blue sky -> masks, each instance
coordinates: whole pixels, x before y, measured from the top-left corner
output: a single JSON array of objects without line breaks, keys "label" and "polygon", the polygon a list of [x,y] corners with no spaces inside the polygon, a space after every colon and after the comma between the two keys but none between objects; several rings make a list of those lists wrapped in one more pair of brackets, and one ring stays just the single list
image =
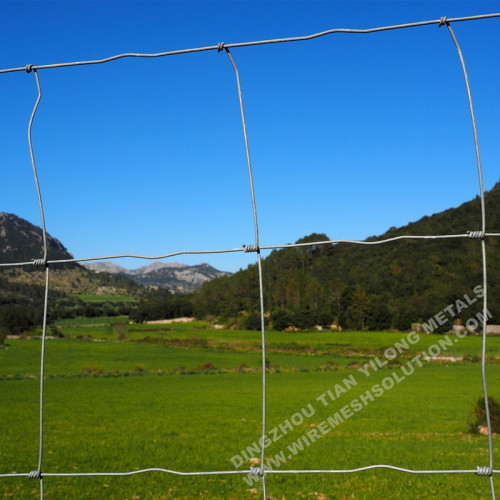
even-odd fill
[{"label": "blue sky", "polygon": [[[332,239],[364,239],[467,201],[479,193],[473,140],[464,83],[458,56],[447,29],[431,26],[374,34],[337,34],[306,42],[231,49],[241,76],[255,186],[261,245],[287,244],[313,232],[324,232]],[[77,258],[126,253],[156,255],[178,251],[233,248],[254,243],[251,202],[235,76],[226,54],[212,51],[157,59],[126,59],[102,65],[38,71],[43,95],[32,130],[48,232],[62,241]],[[0,1],[1,68],[95,59],[126,52],[157,52],[254,40],[306,35],[332,28],[366,28],[426,20],[500,12],[500,2],[462,1],[337,1],[128,2],[120,1]],[[27,142],[28,121],[37,95],[33,73],[0,74],[1,172],[0,211],[14,213],[39,226],[40,219]],[[452,24],[468,66],[477,122],[486,191],[499,180],[500,146],[500,18]],[[186,256],[173,259],[193,265],[203,260],[220,269],[235,271],[255,261],[255,254],[238,253],[215,256]],[[121,260],[118,264],[137,268],[146,261]]]}]

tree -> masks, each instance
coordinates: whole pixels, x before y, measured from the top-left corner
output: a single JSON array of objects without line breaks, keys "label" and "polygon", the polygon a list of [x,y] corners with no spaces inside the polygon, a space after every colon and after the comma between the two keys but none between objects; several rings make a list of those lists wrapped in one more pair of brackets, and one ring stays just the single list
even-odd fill
[{"label": "tree", "polygon": [[368,315],[370,311],[370,298],[361,287],[362,286],[357,285],[354,290],[352,297],[352,301],[349,308],[352,317],[362,330],[364,330],[366,326],[366,322]]},{"label": "tree", "polygon": [[323,301],[324,293],[324,288],[320,285],[319,280],[314,277],[312,277],[307,280],[305,288],[304,297],[304,301],[306,306],[308,306],[314,310],[318,310],[321,306]]},{"label": "tree", "polygon": [[345,283],[338,277],[335,277],[330,283],[328,288],[329,292],[329,302],[333,305],[335,313],[335,322],[339,325],[339,316],[340,314],[342,297],[346,287]]},{"label": "tree", "polygon": [[388,307],[383,299],[379,297],[372,297],[370,311],[368,315],[367,322],[367,328],[370,330],[385,330],[390,328],[392,319],[390,311]]},{"label": "tree", "polygon": [[292,316],[290,312],[283,309],[281,309],[271,314],[271,320],[273,328],[276,330],[282,331],[292,325]]}]

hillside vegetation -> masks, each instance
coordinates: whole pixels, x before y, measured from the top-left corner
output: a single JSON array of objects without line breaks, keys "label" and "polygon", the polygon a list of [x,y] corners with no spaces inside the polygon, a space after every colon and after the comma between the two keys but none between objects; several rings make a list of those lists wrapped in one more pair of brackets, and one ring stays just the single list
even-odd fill
[{"label": "hillside vegetation", "polygon": [[[266,321],[276,330],[291,328],[308,329],[316,325],[328,327],[333,324],[344,329],[376,330],[391,329],[408,330],[413,322],[424,322],[465,295],[472,296],[474,288],[482,283],[481,242],[477,239],[461,238],[457,239],[416,240],[398,241],[372,246],[343,243],[316,245],[272,251],[263,261]],[[103,272],[92,272],[77,264],[54,265],[51,274],[49,319],[85,316],[124,314],[136,322],[185,316],[208,318],[247,329],[260,329],[258,273],[255,264],[230,276],[221,276],[204,283],[200,290],[191,294],[173,295],[167,290],[148,290],[125,276]],[[1,268],[0,273],[0,332],[20,332],[40,324],[44,290],[44,272],[33,266],[18,268]],[[481,229],[480,198],[476,198],[456,208],[451,208],[400,228],[391,228],[383,235],[370,237],[366,241],[374,241],[405,235],[428,235],[463,234]],[[28,261],[40,257],[41,229],[13,215],[0,213],[0,231],[3,237],[0,262]],[[490,236],[486,241],[488,264],[488,306],[491,316],[490,323],[500,323],[500,269],[497,264],[500,254],[498,239]],[[500,232],[500,183],[486,194],[487,232]],[[452,319],[464,322],[482,309],[481,300],[477,300],[461,314],[449,318],[441,330],[450,330]],[[72,258],[60,242],[49,237],[49,258]],[[327,235],[314,233],[296,241],[302,243],[330,240]]]},{"label": "hillside vegetation", "polygon": [[[148,295],[142,286],[123,276],[115,276],[105,273],[94,273],[75,263],[56,264],[51,268],[49,298],[49,320],[82,316],[95,316],[121,314],[129,314],[134,303]],[[41,325],[45,290],[45,271],[38,267],[28,265],[20,267],[0,267],[0,342],[4,334],[17,334]],[[13,214],[0,213],[0,263],[30,262],[43,256],[43,236],[40,228]],[[73,258],[60,241],[47,234],[48,260],[64,260]]]},{"label": "hillside vegetation", "polygon": [[[425,321],[466,294],[471,295],[474,287],[482,283],[481,240],[463,239],[397,241],[377,246],[368,246],[342,243],[283,249],[271,252],[263,261],[265,308],[275,328],[280,329],[290,325],[305,329],[314,325],[329,325],[334,322],[347,329],[408,329],[414,321]],[[226,318],[239,317],[247,328],[258,327],[258,277],[256,264],[229,277],[218,278],[204,284],[196,298],[196,309],[199,315],[214,315]],[[373,241],[404,235],[426,235],[461,234],[481,228],[480,198],[471,201],[399,228],[392,228],[380,236],[367,239]],[[489,309],[493,316],[491,322],[500,322],[499,247],[497,238],[487,238]],[[500,183],[486,194],[487,232],[500,232]],[[312,234],[297,241],[299,243],[329,240],[325,234]],[[481,309],[480,300],[467,310],[465,320]]]}]

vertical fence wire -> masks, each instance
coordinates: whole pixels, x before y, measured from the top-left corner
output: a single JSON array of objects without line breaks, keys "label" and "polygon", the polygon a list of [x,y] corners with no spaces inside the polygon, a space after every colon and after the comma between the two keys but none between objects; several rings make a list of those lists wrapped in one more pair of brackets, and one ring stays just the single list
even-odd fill
[{"label": "vertical fence wire", "polygon": [[261,466],[258,473],[262,476],[263,492],[264,498],[266,498],[266,485],[265,476],[262,468],[264,463],[266,446],[265,447],[266,427],[266,356],[264,302],[262,262],[259,246],[259,240],[258,221],[252,170],[245,117],[240,78],[238,69],[232,56],[228,48],[224,48],[227,54],[235,71],[241,115],[247,162],[252,203],[255,237],[255,244],[253,248],[248,248],[257,252],[258,275],[259,283],[259,298],[261,331],[261,347],[262,369],[262,435],[261,458]]},{"label": "vertical fence wire", "polygon": [[[183,472],[167,469],[153,468],[124,472],[106,472],[66,473],[42,472],[43,458],[43,419],[45,351],[48,310],[49,278],[49,264],[128,257],[151,259],[160,259],[176,255],[235,252],[256,252],[259,278],[259,296],[261,332],[262,378],[262,441],[260,467],[250,469],[251,474],[262,476],[263,498],[266,499],[266,473],[280,474],[301,473],[353,473],[378,468],[391,469],[414,474],[475,473],[481,476],[489,476],[491,497],[495,500],[493,474],[500,471],[493,468],[493,449],[491,424],[486,377],[486,346],[488,309],[487,304],[487,273],[485,236],[500,237],[500,233],[486,233],[486,216],[482,172],[474,111],[469,82],[464,59],[460,46],[450,24],[452,22],[500,17],[500,13],[487,15],[448,19],[444,16],[440,20],[361,30],[334,29],[308,36],[232,44],[219,44],[214,46],[153,54],[123,54],[100,60],[39,66],[29,64],[24,68],[16,68],[0,70],[0,74],[23,70],[34,73],[38,94],[28,125],[28,141],[31,161],[36,187],[41,218],[43,239],[43,258],[28,262],[1,264],[18,266],[35,265],[45,269],[45,284],[40,372],[39,437],[38,465],[36,470],[26,473],[0,474],[0,477],[28,477],[40,480],[40,497],[44,497],[43,476],[61,477],[102,476],[127,476],[152,471],[160,471],[176,475],[187,476],[223,474],[245,474],[249,472],[240,470],[218,471]],[[478,466],[476,470],[416,470],[380,464],[353,469],[333,470],[278,470],[266,471],[264,467],[266,434],[266,341],[263,281],[261,249],[269,249],[295,247],[337,243],[343,241],[356,244],[381,244],[402,239],[468,238],[471,237],[481,239],[483,287],[483,311],[481,373],[487,422],[489,465],[485,467]],[[252,169],[239,71],[229,48],[238,47],[307,40],[334,33],[370,33],[409,27],[423,26],[436,23],[440,27],[446,25],[458,52],[464,76],[472,124],[478,173],[481,204],[481,231],[470,231],[466,234],[426,236],[410,235],[376,241],[359,241],[341,240],[314,242],[302,244],[267,246],[260,246],[256,203]],[[99,64],[125,57],[155,57],[196,52],[215,49],[226,52],[235,72],[249,178],[255,236],[255,244],[232,249],[177,252],[161,256],[124,255],[48,261],[48,252],[46,227],[41,193],[32,142],[32,126],[42,95],[37,69],[59,68],[80,65]]]},{"label": "vertical fence wire", "polygon": [[[40,495],[43,500],[44,494],[42,470],[43,456],[44,418],[44,380],[45,358],[46,333],[48,310],[49,276],[49,268],[47,264],[48,251],[47,244],[47,239],[45,219],[41,191],[37,171],[32,141],[32,127],[36,112],[42,96],[41,88],[37,69],[33,70],[35,76],[38,94],[29,122],[28,129],[28,142],[32,166],[36,188],[40,213],[42,226],[43,244],[43,258],[35,260],[34,265],[45,267],[45,283],[44,302],[40,369],[40,385],[39,408],[39,452],[37,469],[29,474],[31,478],[38,478],[40,483]],[[32,66],[27,66],[27,73],[31,72]]]},{"label": "vertical fence wire", "polygon": [[29,122],[28,129],[28,143],[32,167],[36,188],[41,219],[43,242],[43,264],[47,263],[47,243],[45,219],[42,199],[38,176],[32,142],[32,127],[35,115],[42,97],[41,87],[37,70],[28,65],[27,72],[33,71],[35,76],[38,94]]},{"label": "vertical fence wire", "polygon": [[481,213],[481,243],[482,265],[483,289],[483,306],[482,339],[481,372],[486,417],[488,437],[488,452],[489,456],[488,471],[492,500],[496,499],[492,472],[493,470],[493,449],[491,424],[486,377],[486,340],[487,318],[488,309],[487,306],[487,273],[486,244],[484,236],[486,231],[486,215],[481,162],[473,102],[464,57],[458,41],[451,27],[450,23],[446,22],[446,25],[457,49],[464,77],[471,119],[475,150],[479,184]]}]

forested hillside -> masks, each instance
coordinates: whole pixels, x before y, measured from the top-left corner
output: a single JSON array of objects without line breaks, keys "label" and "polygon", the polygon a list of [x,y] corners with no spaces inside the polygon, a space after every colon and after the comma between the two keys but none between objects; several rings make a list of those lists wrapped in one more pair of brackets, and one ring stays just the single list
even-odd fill
[{"label": "forested hillside", "polygon": [[[116,300],[117,297],[141,298],[147,295],[145,289],[128,278],[104,273],[94,273],[75,263],[53,265],[50,275],[49,308],[49,320],[66,317],[129,314],[133,302]],[[27,265],[22,267],[14,266],[0,267],[0,343],[3,335],[20,333],[40,325],[42,321],[45,289],[45,271],[39,267]],[[42,229],[13,214],[0,213],[0,263],[30,262],[43,256],[43,238]],[[66,249],[61,242],[47,234],[48,260],[70,259],[73,257]],[[91,301],[85,300],[86,296],[93,296]]]},{"label": "forested hillside", "polygon": [[[412,323],[425,321],[482,283],[481,242],[477,239],[449,239],[396,241],[379,245],[327,244],[275,250],[263,259],[264,291],[266,318],[277,330],[288,327],[309,328],[315,325],[329,326],[334,323],[348,329],[408,329]],[[260,328],[257,266],[253,265],[230,276],[219,277],[205,283],[197,293],[176,297],[166,292],[149,291],[125,277],[106,273],[94,273],[76,264],[54,266],[51,278],[49,317],[53,318],[78,315],[127,314],[136,321],[193,314],[199,317],[218,317],[248,328]],[[0,332],[22,331],[40,323],[43,299],[44,271],[29,266],[20,268],[0,268]],[[372,241],[404,235],[427,235],[462,234],[481,228],[480,201],[477,197],[471,201],[399,228],[392,228],[380,236],[367,238]],[[28,261],[40,257],[41,229],[10,214],[0,214],[2,241],[0,262]],[[500,324],[500,251],[498,238],[486,238],[488,269],[488,307],[493,316],[490,322]],[[500,233],[500,183],[486,194],[487,232]],[[61,243],[49,237],[49,258],[66,258],[71,257]],[[330,240],[326,234],[313,234],[296,241],[300,243]],[[133,298],[133,302],[104,303],[106,294]],[[463,322],[480,309],[482,304],[478,301],[461,315]],[[103,294],[102,304],[94,297],[91,303],[82,300],[82,294]]]},{"label": "forested hillside", "polygon": [[[481,245],[478,239],[441,239],[437,240],[406,240],[371,246],[341,243],[275,250],[263,260],[265,308],[275,328],[290,326],[309,327],[316,324],[327,325],[335,322],[345,328],[379,329],[392,327],[400,329],[409,328],[412,322],[426,320],[466,293],[471,294],[473,287],[482,282]],[[258,326],[258,280],[256,264],[229,277],[218,278],[205,284],[196,298],[196,308],[199,314],[209,314],[227,317],[242,317],[241,312],[245,311],[244,321],[250,326]],[[463,234],[470,230],[481,230],[480,198],[471,201],[399,228],[392,228],[382,235],[367,239],[372,241],[403,235]],[[491,322],[500,322],[500,252],[497,238],[487,238],[489,310],[494,316]],[[487,232],[500,232],[500,182],[486,196]],[[325,234],[312,234],[296,242],[310,242],[330,239]],[[464,321],[480,308],[479,302],[468,309]]]}]

